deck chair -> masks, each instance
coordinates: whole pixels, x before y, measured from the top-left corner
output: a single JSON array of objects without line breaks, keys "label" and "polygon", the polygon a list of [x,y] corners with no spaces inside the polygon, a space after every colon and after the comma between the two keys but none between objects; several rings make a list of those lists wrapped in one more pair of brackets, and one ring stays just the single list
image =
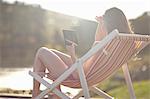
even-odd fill
[{"label": "deck chair", "polygon": [[[114,73],[120,68],[122,67],[127,85],[128,87],[131,99],[136,99],[133,88],[127,64],[128,60],[132,58],[131,57],[137,53],[150,43],[150,36],[145,35],[131,34],[126,34],[120,33],[116,30],[114,30],[103,39],[97,44],[93,47],[84,55],[80,58],[68,69],[63,73],[60,77],[56,78],[52,84],[50,84],[46,81],[37,73],[30,71],[29,72],[30,75],[34,77],[34,79],[35,79],[47,87],[47,88],[40,93],[37,97],[36,99],[40,99],[46,95],[50,92],[52,92],[59,96],[62,99],[70,99],[67,95],[61,92],[56,88],[58,85],[62,85],[67,86],[73,88],[81,88],[82,90],[75,96],[72,99],[77,99],[82,96],[86,99],[90,99],[90,96],[89,91],[92,91],[96,93],[106,99],[113,99],[113,97],[111,96],[99,89],[95,86],[109,77]],[[86,61],[95,54],[97,54],[97,56],[95,60],[87,73],[84,73],[83,64]],[[66,79],[76,70],[77,70],[79,75],[79,79]]]}]

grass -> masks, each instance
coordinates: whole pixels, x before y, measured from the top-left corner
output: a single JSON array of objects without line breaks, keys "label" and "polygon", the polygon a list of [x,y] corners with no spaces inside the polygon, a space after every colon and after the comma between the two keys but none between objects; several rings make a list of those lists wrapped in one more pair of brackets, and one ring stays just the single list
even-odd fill
[{"label": "grass", "polygon": [[[133,83],[133,85],[135,93],[137,99],[150,99],[150,81],[140,81],[142,82],[137,82]],[[130,99],[128,90],[126,85],[124,85],[113,89],[108,92],[111,96],[115,97],[115,99]]]}]

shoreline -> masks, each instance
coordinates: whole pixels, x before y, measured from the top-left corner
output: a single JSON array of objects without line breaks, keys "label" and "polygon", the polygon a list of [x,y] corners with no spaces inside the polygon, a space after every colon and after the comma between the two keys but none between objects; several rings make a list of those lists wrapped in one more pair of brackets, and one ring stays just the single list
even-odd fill
[{"label": "shoreline", "polygon": [[14,94],[12,93],[8,94],[10,93],[5,94],[7,93],[3,94],[4,93],[0,94],[0,99],[9,99],[7,98],[12,99],[10,98],[15,99],[15,98],[22,99],[31,99],[31,95],[27,94]]}]

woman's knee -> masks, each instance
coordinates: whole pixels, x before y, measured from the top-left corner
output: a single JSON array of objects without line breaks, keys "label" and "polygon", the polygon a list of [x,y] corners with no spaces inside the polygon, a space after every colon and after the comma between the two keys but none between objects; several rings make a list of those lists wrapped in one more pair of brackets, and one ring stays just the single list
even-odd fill
[{"label": "woman's knee", "polygon": [[39,56],[43,55],[48,49],[49,48],[43,47],[42,47],[38,49],[37,54]]},{"label": "woman's knee", "polygon": [[39,57],[44,55],[47,54],[52,54],[53,53],[53,49],[49,49],[45,47],[42,47],[38,49],[37,54]]}]

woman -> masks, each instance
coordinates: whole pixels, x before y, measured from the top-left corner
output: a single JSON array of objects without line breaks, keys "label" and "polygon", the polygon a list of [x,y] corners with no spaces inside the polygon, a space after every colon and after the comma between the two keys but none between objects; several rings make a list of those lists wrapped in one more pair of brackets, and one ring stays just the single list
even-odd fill
[{"label": "woman", "polygon": [[[45,71],[47,68],[50,74],[51,79],[57,78],[58,77],[67,69],[74,63],[76,58],[75,57],[74,45],[72,44],[71,46],[67,46],[67,49],[70,53],[70,55],[65,54],[56,50],[50,49],[43,47],[41,48],[37,51],[34,63],[33,70],[35,72],[45,72]],[[98,22],[99,23],[98,26],[95,36],[95,40],[94,45],[99,41],[103,39],[106,35],[115,29],[118,29],[119,32],[127,33],[131,33],[131,31],[126,18],[122,11],[120,9],[116,8],[111,8],[106,11],[103,17],[96,17],[96,19]],[[39,93],[40,92],[39,87],[40,87],[40,83],[34,79],[33,84],[33,89],[32,98],[36,97]],[[86,74],[90,67],[93,62],[93,58],[94,60],[96,56],[95,54],[94,56],[85,62],[83,68],[84,66],[84,71]],[[73,73],[68,79],[72,78],[74,79],[78,79],[78,75],[77,73]],[[58,97],[54,95],[53,97],[54,99],[58,99]],[[60,87],[57,88],[60,90]]]}]

